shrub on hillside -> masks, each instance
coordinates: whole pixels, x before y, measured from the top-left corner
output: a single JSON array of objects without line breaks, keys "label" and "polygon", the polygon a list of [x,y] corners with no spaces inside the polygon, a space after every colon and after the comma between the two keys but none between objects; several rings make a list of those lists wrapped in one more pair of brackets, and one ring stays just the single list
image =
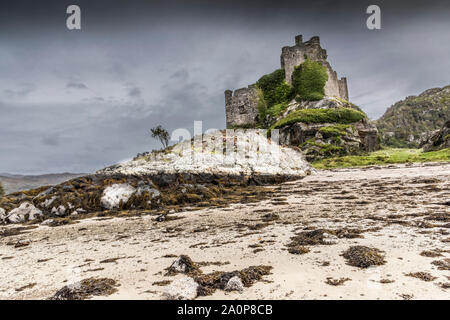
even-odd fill
[{"label": "shrub on hillside", "polygon": [[278,69],[271,73],[263,76],[256,82],[257,87],[262,90],[264,99],[268,109],[274,105],[284,102],[290,101],[294,97],[294,93],[293,89],[285,80],[285,73],[284,69]]},{"label": "shrub on hillside", "polygon": [[325,94],[324,88],[328,78],[326,67],[319,63],[306,58],[306,61],[299,66],[295,67],[294,71],[292,75],[292,84],[295,91],[299,96],[301,100],[305,100],[312,101],[324,99],[323,98]]},{"label": "shrub on hillside", "polygon": [[0,197],[4,195],[5,193],[4,189],[1,182],[0,183]]}]

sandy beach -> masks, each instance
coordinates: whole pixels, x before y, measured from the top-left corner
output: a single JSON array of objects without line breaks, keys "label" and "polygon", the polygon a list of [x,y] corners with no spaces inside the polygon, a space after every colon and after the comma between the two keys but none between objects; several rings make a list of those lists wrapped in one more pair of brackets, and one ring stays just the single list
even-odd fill
[{"label": "sandy beach", "polygon": [[[320,171],[301,180],[268,187],[276,191],[270,198],[257,203],[233,204],[224,208],[205,208],[198,210],[173,213],[170,220],[158,222],[153,214],[125,218],[109,217],[84,219],[72,224],[55,227],[42,225],[25,230],[20,235],[0,236],[0,299],[46,299],[67,284],[91,277],[114,279],[118,283],[117,292],[107,296],[97,296],[92,299],[164,299],[167,284],[186,275],[165,276],[165,271],[179,255],[186,255],[199,265],[202,272],[241,270],[250,266],[263,265],[272,267],[271,273],[241,292],[217,290],[211,295],[200,297],[196,299],[449,299],[450,231],[449,227],[450,163],[431,163],[326,171]],[[349,265],[342,253],[356,244],[380,249],[386,263],[366,268]],[[324,244],[305,245],[309,252],[302,254],[293,254],[287,249],[292,237],[308,230],[322,229],[340,230]],[[19,227],[19,225],[0,226],[1,231]]]}]

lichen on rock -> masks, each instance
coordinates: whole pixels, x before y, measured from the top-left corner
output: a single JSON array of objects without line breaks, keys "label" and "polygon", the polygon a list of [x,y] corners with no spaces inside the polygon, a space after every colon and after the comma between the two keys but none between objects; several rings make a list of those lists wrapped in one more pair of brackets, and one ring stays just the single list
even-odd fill
[{"label": "lichen on rock", "polygon": [[166,287],[164,294],[165,298],[171,300],[191,300],[196,298],[197,296],[198,283],[194,279],[190,277],[184,277],[174,281]]},{"label": "lichen on rock", "polygon": [[114,184],[114,185],[107,187],[104,191],[101,199],[101,203],[103,207],[110,210],[114,208],[119,208],[121,203],[126,203],[132,194],[136,192],[136,189],[128,184]]},{"label": "lichen on rock", "polygon": [[11,223],[20,223],[22,222],[34,220],[42,216],[42,211],[36,208],[32,203],[28,202],[23,202],[19,207],[14,209],[10,211],[7,217],[7,220]]}]

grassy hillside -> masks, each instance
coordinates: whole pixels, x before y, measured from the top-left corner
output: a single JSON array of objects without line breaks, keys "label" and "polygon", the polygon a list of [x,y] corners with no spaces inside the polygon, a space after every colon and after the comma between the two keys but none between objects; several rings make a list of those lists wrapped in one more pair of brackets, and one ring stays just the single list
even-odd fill
[{"label": "grassy hillside", "polygon": [[319,169],[344,168],[349,167],[359,167],[371,165],[382,165],[398,163],[423,162],[450,161],[450,148],[432,152],[423,153],[421,149],[417,149],[389,148],[370,153],[365,155],[336,157],[317,161],[312,164],[314,168]]},{"label": "grassy hillside", "polygon": [[447,87],[430,89],[417,96],[410,96],[403,100],[396,103],[388,109],[382,117],[376,121],[376,124],[381,136],[381,140],[382,144],[393,147],[408,147],[417,148],[422,134],[441,128],[446,120],[450,119],[450,86]]}]

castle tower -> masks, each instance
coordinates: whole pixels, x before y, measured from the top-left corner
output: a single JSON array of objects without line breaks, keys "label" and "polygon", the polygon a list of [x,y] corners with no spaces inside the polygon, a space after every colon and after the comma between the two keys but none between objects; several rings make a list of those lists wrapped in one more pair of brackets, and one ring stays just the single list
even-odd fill
[{"label": "castle tower", "polygon": [[295,36],[295,45],[291,47],[283,47],[280,59],[281,61],[281,66],[285,71],[286,81],[291,84],[292,80],[292,74],[295,67],[303,63],[306,59],[306,57],[313,61],[317,61],[323,64],[327,68],[328,80],[325,86],[325,95],[339,97],[348,100],[348,91],[346,78],[338,79],[337,73],[332,68],[327,59],[327,51],[320,46],[320,38],[316,36],[311,38],[309,41],[303,42],[302,35]]}]

